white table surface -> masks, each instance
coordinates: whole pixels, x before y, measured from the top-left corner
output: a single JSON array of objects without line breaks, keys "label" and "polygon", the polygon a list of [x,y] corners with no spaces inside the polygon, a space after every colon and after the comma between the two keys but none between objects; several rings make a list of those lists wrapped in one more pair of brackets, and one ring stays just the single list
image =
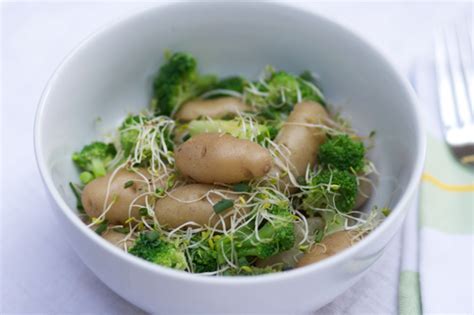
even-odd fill
[{"label": "white table surface", "polygon": [[[141,314],[140,310],[119,297],[98,280],[94,275],[80,260],[61,233],[46,200],[46,194],[35,163],[33,147],[33,121],[36,107],[41,93],[48,79],[61,60],[79,41],[98,28],[117,18],[152,5],[151,2],[110,2],[92,3],[70,3],[2,3],[1,28],[1,113],[0,188],[1,232],[0,313],[86,313]],[[403,73],[407,73],[416,61],[431,56],[432,33],[437,26],[474,12],[472,3],[367,3],[348,2],[342,3],[320,3],[307,1],[297,4],[326,15],[355,30],[383,51]],[[383,256],[358,283],[315,314],[391,314],[397,312],[398,273],[400,262],[400,235],[397,235]]]}]

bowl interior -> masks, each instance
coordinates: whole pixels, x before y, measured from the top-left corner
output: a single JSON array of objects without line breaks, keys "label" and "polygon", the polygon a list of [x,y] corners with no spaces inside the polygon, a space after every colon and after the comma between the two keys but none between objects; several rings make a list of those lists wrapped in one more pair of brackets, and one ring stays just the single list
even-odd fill
[{"label": "bowl interior", "polygon": [[147,107],[151,96],[152,79],[162,61],[164,49],[188,51],[197,57],[202,72],[216,73],[223,76],[236,74],[256,78],[265,65],[271,64],[278,68],[298,73],[308,68],[319,75],[322,88],[329,101],[341,109],[344,116],[351,118],[354,127],[364,135],[376,130],[376,146],[370,153],[381,175],[375,195],[366,207],[374,205],[394,207],[403,194],[415,169],[420,147],[416,117],[409,92],[383,58],[352,34],[322,18],[298,10],[261,4],[201,3],[186,3],[154,9],[119,23],[114,27],[101,32],[87,40],[68,58],[52,79],[39,112],[37,148],[56,189],[70,207],[69,211],[75,211],[75,200],[67,182],[78,182],[78,174],[71,161],[71,154],[90,141],[109,136],[127,113],[136,113]]}]

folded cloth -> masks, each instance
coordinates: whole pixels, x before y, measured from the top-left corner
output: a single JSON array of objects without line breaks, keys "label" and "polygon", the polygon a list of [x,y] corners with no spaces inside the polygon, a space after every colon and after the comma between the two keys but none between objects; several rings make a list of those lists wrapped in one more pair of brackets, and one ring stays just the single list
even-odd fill
[{"label": "folded cloth", "polygon": [[[451,153],[438,132],[438,136],[428,135],[425,168],[419,191],[419,211],[409,213],[404,228],[401,270],[399,282],[399,314],[474,314],[474,168],[460,163]],[[438,109],[430,97],[431,106],[424,109],[432,112]],[[422,104],[427,101],[422,92],[419,96]],[[433,124],[427,123],[429,129],[433,129]],[[430,90],[435,95],[435,89]]]}]

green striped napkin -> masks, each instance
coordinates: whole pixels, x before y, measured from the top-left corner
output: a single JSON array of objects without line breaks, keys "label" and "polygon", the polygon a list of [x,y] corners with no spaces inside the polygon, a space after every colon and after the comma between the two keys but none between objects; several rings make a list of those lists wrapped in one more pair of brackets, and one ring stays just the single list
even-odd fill
[{"label": "green striped napkin", "polygon": [[399,288],[399,308],[400,314],[474,314],[474,168],[462,164],[454,158],[443,140],[429,136],[427,143],[427,157],[419,193],[419,212],[411,211],[408,216],[404,228],[402,261]]}]

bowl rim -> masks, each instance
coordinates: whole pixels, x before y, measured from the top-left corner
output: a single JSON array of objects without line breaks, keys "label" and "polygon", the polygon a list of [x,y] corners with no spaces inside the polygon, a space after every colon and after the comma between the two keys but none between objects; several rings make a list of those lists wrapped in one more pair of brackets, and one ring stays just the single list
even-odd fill
[{"label": "bowl rim", "polygon": [[129,254],[114,246],[92,231],[83,223],[77,215],[75,210],[68,206],[56,188],[46,164],[41,143],[43,126],[43,118],[49,96],[64,70],[66,64],[81,50],[86,48],[88,44],[114,30],[118,26],[126,24],[165,8],[191,5],[195,5],[194,2],[174,2],[157,4],[116,19],[106,24],[87,36],[73,49],[66,56],[60,63],[49,79],[39,101],[35,115],[34,130],[34,148],[36,160],[42,179],[49,193],[64,216],[92,242],[115,257],[144,270],[179,280],[205,284],[233,286],[232,285],[272,283],[294,278],[303,277],[308,274],[329,268],[353,257],[356,253],[364,250],[389,228],[399,217],[404,215],[404,209],[409,203],[417,188],[422,173],[426,151],[426,139],[423,122],[415,93],[408,82],[392,64],[386,55],[356,32],[325,16],[312,10],[308,10],[290,3],[273,2],[247,3],[231,3],[227,2],[213,3],[213,5],[221,5],[270,6],[282,10],[290,10],[297,14],[319,19],[323,23],[329,24],[336,29],[350,36],[362,44],[363,48],[370,51],[379,58],[386,68],[387,72],[395,77],[409,96],[411,107],[415,116],[415,137],[418,144],[416,148],[416,162],[408,183],[398,202],[394,206],[390,215],[373,231],[364,239],[338,254],[316,263],[283,272],[262,275],[248,276],[219,277],[205,276],[177,270],[150,263],[144,260]]}]

